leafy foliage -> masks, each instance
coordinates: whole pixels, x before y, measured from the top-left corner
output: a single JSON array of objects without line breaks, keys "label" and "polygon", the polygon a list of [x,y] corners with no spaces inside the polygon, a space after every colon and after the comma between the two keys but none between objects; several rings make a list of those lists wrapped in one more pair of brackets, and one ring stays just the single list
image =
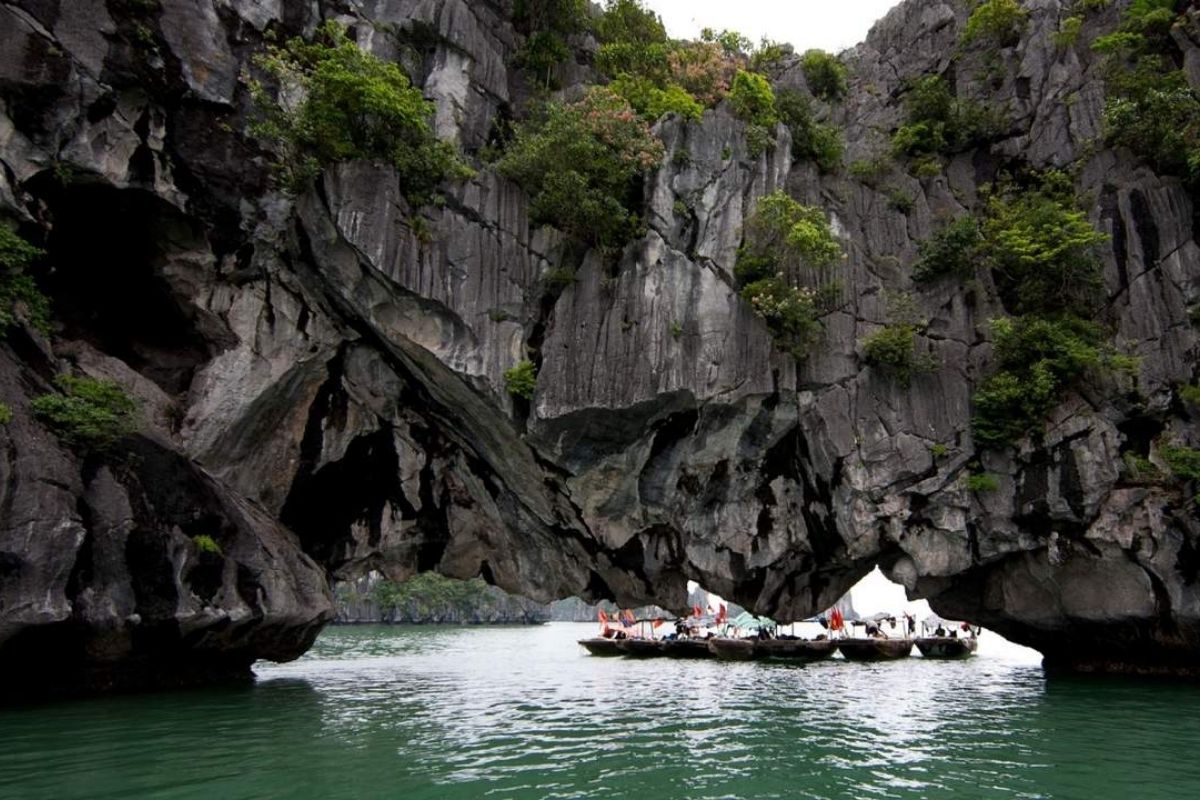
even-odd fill
[{"label": "leafy foliage", "polygon": [[946,276],[967,278],[973,275],[978,249],[983,241],[978,221],[968,215],[952,221],[932,237],[919,245],[920,257],[913,269],[913,280],[917,282],[927,282]]},{"label": "leafy foliage", "polygon": [[997,125],[993,115],[977,103],[958,99],[951,91],[947,82],[939,76],[927,76],[916,81],[905,96],[906,122],[894,134],[892,140],[893,151],[898,155],[918,156],[933,154],[949,154],[962,151],[983,142],[992,135]]},{"label": "leafy foliage", "polygon": [[967,476],[966,482],[966,486],[968,490],[974,493],[981,493],[992,492],[998,490],[1000,485],[997,477],[989,473],[973,473]]},{"label": "leafy foliage", "polygon": [[760,199],[755,212],[746,224],[745,237],[735,270],[742,295],[766,322],[777,342],[797,357],[805,355],[817,331],[820,291],[812,286],[819,270],[833,266],[842,254],[841,246],[834,237],[823,212],[819,209],[801,205],[781,191]]},{"label": "leafy foliage", "polygon": [[715,42],[686,42],[674,47],[668,55],[668,69],[672,80],[690,94],[704,107],[713,107],[727,95],[740,63],[739,59],[729,55],[723,47]]},{"label": "leafy foliage", "polygon": [[279,167],[288,186],[296,191],[306,186],[323,167],[339,162],[362,159],[389,164],[397,170],[406,194],[413,203],[425,203],[441,181],[471,174],[451,145],[437,139],[429,123],[434,109],[396,64],[386,62],[358,48],[341,26],[331,20],[319,28],[312,43],[295,37],[282,47],[271,46],[253,62],[277,84],[274,93],[258,80],[249,81],[258,116],[251,131],[276,147]]},{"label": "leafy foliage", "polygon": [[624,75],[609,84],[608,88],[625,99],[644,119],[652,122],[669,113],[674,113],[685,119],[697,120],[703,115],[703,106],[680,86],[671,83],[662,89],[649,79]]},{"label": "leafy foliage", "polygon": [[371,598],[378,606],[386,619],[413,622],[467,622],[492,616],[498,611],[502,612],[512,600],[492,591],[484,581],[478,578],[467,581],[454,580],[431,572],[418,574],[400,583],[381,579],[371,587]]},{"label": "leafy foliage", "polygon": [[1079,207],[1069,177],[1060,172],[1050,171],[1042,175],[1034,185],[1026,188],[1012,185],[990,197],[982,230],[980,255],[996,275],[1002,298],[1009,309],[1018,314],[1054,314],[1062,311],[1085,314],[1093,308],[1102,284],[1098,248],[1108,237],[1096,230]]},{"label": "leafy foliage", "polygon": [[962,44],[988,44],[999,47],[1009,47],[1017,44],[1028,17],[1028,13],[1017,0],[984,0],[975,10],[969,18],[962,37]]},{"label": "leafy foliage", "polygon": [[973,425],[976,440],[986,446],[1005,446],[1039,426],[1060,400],[1063,392],[1077,385],[1088,371],[1126,368],[1129,364],[1103,345],[1103,332],[1096,323],[1069,314],[1053,318],[1029,317],[993,320],[992,329],[1000,371],[986,381],[974,397],[975,413]]},{"label": "leafy foliage", "polygon": [[0,402],[0,425],[7,425],[12,421],[13,417],[11,408],[6,404]]},{"label": "leafy foliage", "polygon": [[11,230],[0,223],[0,337],[17,321],[18,305],[22,308],[25,319],[36,329],[46,332],[50,331],[50,306],[48,298],[39,290],[33,279],[26,271],[29,266],[44,254],[41,250],[31,245]]},{"label": "leafy foliage", "polygon": [[740,69],[735,76],[729,92],[729,100],[735,115],[749,124],[770,127],[779,122],[775,107],[775,96],[769,81],[761,75]]},{"label": "leafy foliage", "polygon": [[809,88],[814,95],[832,103],[842,97],[847,90],[847,69],[835,56],[818,49],[811,49],[802,54],[801,65]]},{"label": "leafy foliage", "polygon": [[1200,480],[1200,450],[1180,445],[1166,445],[1161,447],[1159,452],[1174,476],[1179,479],[1189,481]]},{"label": "leafy foliage", "polygon": [[893,375],[900,384],[907,387],[916,374],[929,371],[932,367],[930,360],[919,358],[916,353],[916,343],[917,327],[910,323],[890,324],[870,335],[863,342],[864,355],[867,363]]},{"label": "leafy foliage", "polygon": [[222,555],[222,550],[219,544],[209,535],[203,533],[192,538],[193,543],[201,553],[218,555]]},{"label": "leafy foliage", "polygon": [[529,400],[533,398],[536,388],[537,373],[535,365],[531,361],[526,360],[520,362],[514,367],[505,372],[506,391],[511,395]]},{"label": "leafy foliage", "polygon": [[844,151],[844,146],[840,132],[835,126],[821,123],[815,120],[808,98],[800,92],[792,89],[784,88],[777,92],[775,98],[776,115],[790,130],[792,137],[792,157],[798,160],[808,160],[814,162],[823,173],[835,172],[841,165]]},{"label": "leafy foliage", "polygon": [[139,405],[123,391],[119,385],[111,381],[77,377],[64,374],[55,380],[62,393],[45,395],[35,398],[31,405],[34,415],[42,421],[67,444],[88,451],[104,450],[121,438],[136,430]]},{"label": "leafy foliage", "polygon": [[637,233],[641,214],[634,210],[639,198],[640,178],[663,161],[664,147],[625,99],[606,87],[593,87],[583,99],[572,104],[548,103],[532,118],[516,127],[514,139],[497,165],[501,173],[519,182],[531,196],[531,214],[535,222],[555,225],[579,241],[604,246],[621,245]]},{"label": "leafy foliage", "polygon": [[1159,172],[1181,176],[1189,182],[1194,193],[1200,186],[1200,96],[1191,88],[1184,72],[1178,68],[1179,50],[1171,36],[1171,29],[1189,5],[1185,0],[1134,0],[1123,12],[1120,28],[1111,34],[1097,38],[1092,45],[1093,49],[1111,57],[1105,113],[1106,139],[1110,145],[1126,147],[1150,163]]}]

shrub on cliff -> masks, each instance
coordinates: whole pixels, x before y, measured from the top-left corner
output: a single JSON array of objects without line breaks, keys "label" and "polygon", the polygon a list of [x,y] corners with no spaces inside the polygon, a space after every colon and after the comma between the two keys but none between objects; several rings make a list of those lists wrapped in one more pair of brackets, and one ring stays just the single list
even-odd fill
[{"label": "shrub on cliff", "polygon": [[973,426],[976,441],[985,446],[1005,446],[1040,426],[1046,417],[1061,400],[1064,392],[1078,386],[1085,375],[1129,371],[1134,365],[1130,359],[1118,355],[1105,345],[1103,331],[1097,323],[1067,314],[1051,318],[1031,316],[993,320],[992,329],[1000,371],[986,380],[974,397],[975,412]]},{"label": "shrub on cliff", "polygon": [[506,371],[504,375],[507,393],[527,400],[531,400],[535,394],[537,377],[536,366],[531,362],[527,360],[519,363],[514,367]]},{"label": "shrub on cliff", "polygon": [[835,126],[816,121],[807,97],[797,90],[784,88],[777,92],[775,98],[776,115],[788,127],[792,137],[792,155],[794,159],[813,161],[823,173],[835,172],[840,168],[845,150],[841,134]]},{"label": "shrub on cliff", "polygon": [[998,47],[1009,47],[1018,44],[1029,13],[1015,0],[984,0],[973,12],[969,18],[962,37],[962,45],[986,44]]},{"label": "shrub on cliff", "polygon": [[669,75],[668,58],[671,48],[665,29],[658,15],[643,6],[639,0],[608,0],[604,13],[596,23],[596,32],[601,44],[596,59],[596,66],[601,72],[612,77],[632,76],[648,80],[660,89],[666,89]]},{"label": "shrub on cliff", "polygon": [[996,121],[993,115],[977,103],[958,99],[951,91],[949,84],[939,76],[928,76],[913,83],[905,97],[906,121],[895,133],[892,140],[893,150],[896,155],[916,156],[955,153],[969,148],[986,140],[996,128]]},{"label": "shrub on cliff", "polygon": [[42,251],[32,245],[0,223],[0,336],[4,335],[7,329],[16,322],[19,310],[32,327],[45,332],[50,329],[50,307],[48,299],[41,292],[32,278],[25,270],[42,255]]},{"label": "shrub on cliff", "polygon": [[719,43],[702,41],[681,43],[673,48],[668,55],[668,67],[671,80],[686,91],[705,107],[713,107],[726,96],[739,68],[740,60],[728,54]]},{"label": "shrub on cliff", "polygon": [[515,0],[513,11],[513,19],[516,29],[527,37],[524,44],[515,57],[516,64],[532,73],[544,86],[551,87],[555,68],[572,54],[566,40],[568,36],[586,29],[589,21],[587,0]]},{"label": "shrub on cliff", "polygon": [[1093,227],[1075,196],[1071,180],[1062,172],[1050,171],[1023,186],[1013,184],[994,194],[989,200],[981,231],[981,245],[978,251],[987,266],[992,269],[1006,307],[1016,314],[1089,313],[1097,300],[1102,284],[1098,247],[1109,239]]},{"label": "shrub on cliff", "polygon": [[89,451],[103,450],[135,430],[137,426],[138,404],[123,391],[119,385],[111,381],[60,375],[55,381],[62,393],[45,395],[35,398],[31,405],[34,415],[68,445]]},{"label": "shrub on cliff", "polygon": [[397,170],[404,193],[415,204],[427,202],[438,184],[447,179],[467,176],[471,173],[450,144],[437,139],[431,126],[433,107],[396,64],[386,62],[360,49],[337,23],[330,21],[320,27],[311,43],[295,37],[282,47],[272,46],[253,61],[276,84],[273,92],[256,79],[249,82],[258,115],[251,132],[269,142],[277,150],[278,164],[288,186],[296,191],[307,185],[323,167],[336,163],[360,159],[389,164]]},{"label": "shrub on cliff", "polygon": [[948,276],[966,279],[974,273],[981,236],[979,222],[969,215],[954,220],[918,246],[920,257],[913,269],[913,281],[926,282]]},{"label": "shrub on cliff", "polygon": [[697,120],[702,116],[703,106],[678,85],[670,84],[662,89],[649,79],[625,75],[608,84],[611,90],[622,97],[646,120],[652,122],[669,113],[674,113],[685,119]]},{"label": "shrub on cliff", "polygon": [[521,184],[531,197],[531,218],[537,223],[555,225],[580,242],[602,246],[622,245],[636,234],[641,226],[640,193],[642,178],[661,163],[665,148],[625,100],[606,87],[593,87],[583,99],[572,104],[548,103],[524,123],[519,124],[504,156],[496,164],[500,172]]},{"label": "shrub on cliff", "polygon": [[818,329],[823,272],[836,264],[843,250],[834,237],[824,213],[819,209],[802,205],[780,191],[760,199],[755,212],[747,221],[735,271],[741,294],[766,322],[773,336],[780,345],[797,357],[804,357]]},{"label": "shrub on cliff", "polygon": [[7,425],[12,421],[13,417],[11,409],[8,405],[0,402],[0,425]]},{"label": "shrub on cliff", "polygon": [[812,49],[805,52],[800,62],[810,91],[816,96],[831,102],[840,98],[847,90],[847,69],[835,56],[818,49]]}]

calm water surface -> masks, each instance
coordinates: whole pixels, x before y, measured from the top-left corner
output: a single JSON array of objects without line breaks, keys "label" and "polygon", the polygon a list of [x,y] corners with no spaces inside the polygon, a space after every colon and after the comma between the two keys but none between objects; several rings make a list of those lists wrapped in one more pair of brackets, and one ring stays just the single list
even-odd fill
[{"label": "calm water surface", "polygon": [[1046,680],[1031,653],[985,639],[979,657],[961,663],[912,660],[880,665],[850,664],[838,660],[807,666],[592,658],[573,643],[595,627],[563,623],[527,629],[332,629],[307,657],[290,665],[261,667],[255,686],[107,699],[0,711],[0,797],[39,800],[86,798],[618,798],[1048,798],[1200,799],[1200,690],[1198,686],[1102,680]]}]

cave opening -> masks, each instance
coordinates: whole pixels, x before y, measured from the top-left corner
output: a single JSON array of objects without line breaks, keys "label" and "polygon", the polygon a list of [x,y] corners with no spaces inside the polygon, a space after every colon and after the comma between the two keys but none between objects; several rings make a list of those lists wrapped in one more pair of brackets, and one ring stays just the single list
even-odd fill
[{"label": "cave opening", "polygon": [[172,395],[186,391],[198,366],[209,360],[213,347],[200,330],[204,324],[181,290],[193,288],[211,266],[210,250],[202,232],[180,212],[147,191],[118,188],[96,182],[68,180],[46,173],[27,184],[44,208],[43,216],[47,233],[43,244],[50,267],[43,286],[52,299],[53,313],[64,339],[85,341],[102,352],[119,359]]}]

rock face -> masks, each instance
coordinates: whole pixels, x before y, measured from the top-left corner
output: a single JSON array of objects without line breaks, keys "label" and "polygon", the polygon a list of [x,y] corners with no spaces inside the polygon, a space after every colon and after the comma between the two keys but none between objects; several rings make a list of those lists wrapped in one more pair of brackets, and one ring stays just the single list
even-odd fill
[{"label": "rock face", "polygon": [[[876,564],[946,617],[971,619],[1042,650],[1050,663],[1081,669],[1200,671],[1197,520],[1189,495],[1172,485],[1133,485],[1119,467],[1126,452],[1150,457],[1160,434],[1196,444],[1195,420],[1175,392],[1192,381],[1197,341],[1187,310],[1200,299],[1200,263],[1190,194],[1176,181],[1099,144],[1104,92],[1101,67],[1086,43],[1114,27],[1123,2],[1089,17],[1076,47],[1054,41],[1066,0],[1027,0],[1031,20],[1018,46],[991,53],[957,51],[967,10],[962,3],[907,0],[847,56],[852,88],[832,117],[847,135],[847,162],[880,155],[902,114],[900,96],[910,78],[945,73],[960,94],[1003,110],[1010,126],[988,147],[954,157],[939,175],[917,179],[898,168],[879,186],[791,161],[787,129],[765,155],[750,157],[743,125],[721,106],[696,123],[659,122],[669,156],[647,183],[649,233],[623,250],[618,269],[595,253],[573,256],[556,231],[531,227],[522,191],[488,169],[444,189],[444,204],[411,210],[391,169],[358,162],[327,170],[314,190],[293,199],[273,190],[263,155],[246,132],[249,100],[239,75],[267,31],[302,34],[331,16],[349,24],[361,47],[403,62],[437,105],[437,130],[474,155],[497,117],[518,110],[530,91],[510,64],[519,41],[506,0],[246,2],[239,0],[162,0],[153,11],[116,0],[66,3],[3,0],[0,12],[0,212],[47,249],[58,328],[52,349],[29,332],[11,333],[0,350],[0,397],[16,414],[0,436],[0,663],[34,683],[42,673],[33,653],[67,664],[54,682],[96,684],[244,670],[253,659],[298,656],[331,614],[325,575],[347,580],[376,569],[398,579],[421,569],[484,579],[541,601],[572,595],[683,607],[689,578],[758,612],[794,619],[828,606]],[[1066,398],[1041,439],[1007,453],[977,453],[970,434],[970,396],[990,364],[985,322],[1001,313],[991,286],[947,286],[915,295],[930,324],[919,345],[942,366],[905,387],[863,364],[859,341],[887,321],[887,293],[908,290],[916,246],[947,217],[978,208],[978,187],[1015,162],[1075,168],[1080,192],[1095,198],[1092,220],[1108,234],[1105,311],[1122,350],[1140,357],[1137,398],[1110,390]],[[780,188],[827,211],[849,254],[838,278],[844,293],[813,354],[800,364],[780,351],[732,284],[743,222],[759,197]],[[144,403],[146,423],[123,466],[79,461],[28,414],[29,401],[64,367],[119,380]],[[531,354],[541,367],[530,406],[505,394],[503,372]],[[974,459],[1000,478],[998,491],[972,494],[964,480]],[[201,525],[219,532],[222,555],[199,553],[189,541]],[[557,296],[546,292],[545,275],[566,264],[577,279]],[[793,62],[776,82],[805,90],[802,70]],[[903,213],[888,197],[899,191],[913,200]]]}]

